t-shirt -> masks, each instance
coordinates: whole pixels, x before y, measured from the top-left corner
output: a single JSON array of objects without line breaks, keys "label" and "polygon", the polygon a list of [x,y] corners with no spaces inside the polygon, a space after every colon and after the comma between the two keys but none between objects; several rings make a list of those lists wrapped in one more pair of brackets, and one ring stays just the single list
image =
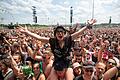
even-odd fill
[{"label": "t-shirt", "polygon": [[69,65],[71,61],[70,56],[70,52],[73,44],[71,43],[73,43],[72,38],[71,36],[67,36],[69,37],[65,37],[64,40],[65,42],[63,48],[60,47],[57,39],[55,38],[50,38],[49,42],[51,47],[52,52],[54,55],[54,60],[53,67],[55,63],[64,62],[66,65],[67,63],[66,68],[70,66]]}]

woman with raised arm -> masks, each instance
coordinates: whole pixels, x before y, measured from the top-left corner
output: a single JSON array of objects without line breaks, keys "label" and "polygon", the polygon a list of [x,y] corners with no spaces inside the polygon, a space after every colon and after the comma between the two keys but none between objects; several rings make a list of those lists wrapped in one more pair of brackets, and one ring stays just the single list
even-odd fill
[{"label": "woman with raised arm", "polygon": [[51,48],[53,55],[54,53],[54,58],[53,67],[51,71],[51,73],[48,78],[47,80],[58,80],[57,76],[55,72],[54,65],[61,63],[64,63],[64,68],[66,68],[65,80],[73,80],[73,71],[71,67],[70,69],[70,61],[71,63],[70,57],[70,53],[72,45],[71,43],[72,43],[74,39],[75,39],[87,29],[92,27],[91,26],[97,21],[94,19],[90,20],[87,25],[88,26],[86,26],[82,28],[78,31],[68,36],[66,34],[66,29],[62,26],[57,26],[55,30],[54,31],[54,38],[42,37],[27,30],[27,28],[20,28],[19,30],[24,33],[41,41],[45,43],[48,43],[49,41]]}]

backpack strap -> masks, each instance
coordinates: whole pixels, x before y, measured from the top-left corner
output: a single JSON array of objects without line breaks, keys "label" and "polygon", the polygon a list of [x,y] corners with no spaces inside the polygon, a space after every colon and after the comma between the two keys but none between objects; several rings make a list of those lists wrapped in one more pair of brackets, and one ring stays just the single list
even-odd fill
[{"label": "backpack strap", "polygon": [[43,64],[41,60],[39,65],[40,67],[40,73],[43,73]]},{"label": "backpack strap", "polygon": [[10,71],[5,74],[4,77],[4,78],[8,76],[12,71],[11,69]]}]

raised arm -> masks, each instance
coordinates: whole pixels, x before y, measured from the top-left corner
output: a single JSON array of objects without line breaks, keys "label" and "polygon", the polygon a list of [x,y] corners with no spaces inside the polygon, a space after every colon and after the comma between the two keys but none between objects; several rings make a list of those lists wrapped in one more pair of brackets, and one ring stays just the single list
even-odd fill
[{"label": "raised arm", "polygon": [[30,46],[29,47],[26,41],[25,41],[22,43],[26,46],[28,54],[29,54],[31,58],[35,60],[39,60],[39,61],[43,59],[42,56],[38,55],[37,56],[37,52],[32,50]]},{"label": "raised arm", "polygon": [[98,53],[98,62],[101,62],[102,60],[102,58],[103,52],[105,48],[105,44],[103,43],[101,43],[101,45],[100,49]]},{"label": "raised arm", "polygon": [[18,67],[16,62],[13,58],[11,54],[11,51],[8,53],[11,60],[11,66],[15,75],[18,75],[18,73],[20,69]]},{"label": "raised arm", "polygon": [[115,76],[118,72],[120,69],[120,63],[119,65],[112,68],[105,72],[104,75],[103,80],[108,80]]},{"label": "raised arm", "polygon": [[36,39],[41,41],[47,43],[49,42],[49,38],[45,37],[42,37],[36,34],[29,31],[28,31],[27,27],[24,28],[20,26],[19,31],[26,34],[27,35],[32,36],[30,37],[36,38]]},{"label": "raised arm", "polygon": [[91,26],[97,21],[94,19],[90,19],[92,20],[88,21],[88,24],[86,26],[82,28],[78,31],[72,34],[71,33],[72,39],[75,39],[87,29],[91,27],[89,26]]}]

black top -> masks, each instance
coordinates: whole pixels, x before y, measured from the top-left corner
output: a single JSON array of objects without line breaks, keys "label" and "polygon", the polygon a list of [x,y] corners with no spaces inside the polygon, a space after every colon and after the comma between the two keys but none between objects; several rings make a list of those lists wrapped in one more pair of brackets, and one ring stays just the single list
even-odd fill
[{"label": "black top", "polygon": [[82,75],[79,76],[74,79],[75,80],[84,80]]},{"label": "black top", "polygon": [[0,71],[0,80],[3,80],[4,78],[2,74],[2,71]]},{"label": "black top", "polygon": [[60,47],[57,39],[55,38],[50,38],[49,42],[51,47],[52,52],[54,55],[54,61],[53,66],[57,63],[65,63],[62,65],[66,68],[68,68],[70,64],[71,60],[70,57],[70,53],[73,41],[72,42],[72,38],[73,37],[69,36],[64,38],[65,43],[62,49],[61,47]]}]

